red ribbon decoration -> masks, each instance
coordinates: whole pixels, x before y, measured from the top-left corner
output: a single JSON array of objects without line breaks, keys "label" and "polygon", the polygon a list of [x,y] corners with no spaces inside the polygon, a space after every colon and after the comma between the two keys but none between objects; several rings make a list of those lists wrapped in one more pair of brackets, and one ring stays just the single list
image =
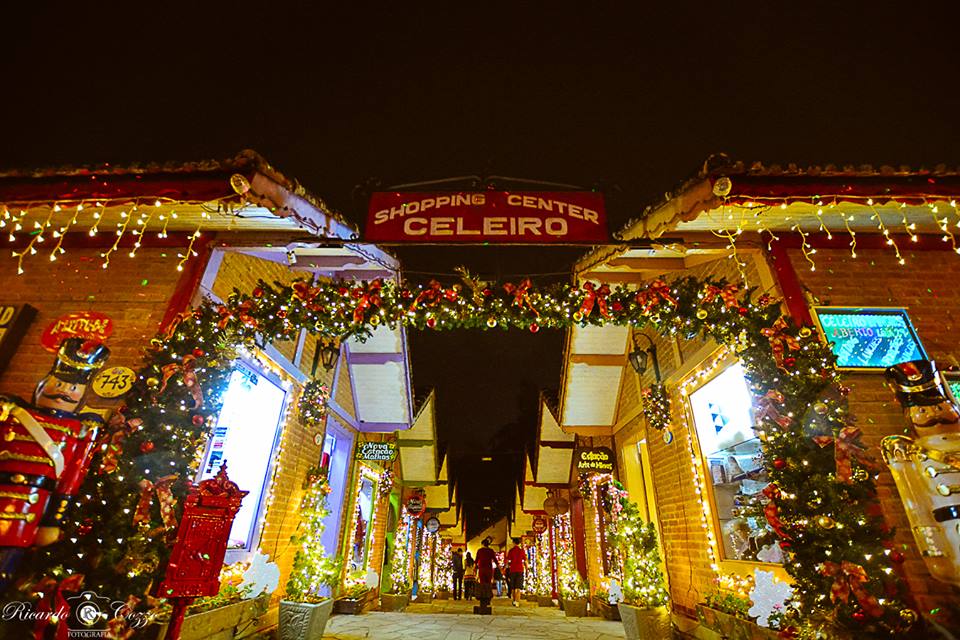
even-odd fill
[{"label": "red ribbon decoration", "polygon": [[852,479],[852,463],[855,462],[867,470],[874,471],[878,469],[876,461],[867,453],[867,449],[860,440],[863,431],[857,427],[849,426],[841,429],[836,440],[830,436],[823,435],[814,437],[813,441],[821,447],[825,447],[832,443],[835,443],[835,456],[837,472],[836,477],[839,482],[850,484]]},{"label": "red ribbon decoration", "polygon": [[59,619],[55,636],[56,640],[66,640],[68,636],[68,624],[67,619],[71,610],[64,596],[64,592],[75,592],[81,589],[84,581],[84,574],[74,574],[58,582],[55,578],[48,576],[42,579],[34,588],[34,593],[42,593],[42,597],[37,604],[35,613],[39,614],[34,625],[34,639],[43,640],[45,630],[51,621],[49,616],[56,615]]},{"label": "red ribbon decoration", "polygon": [[587,292],[579,312],[584,318],[589,317],[595,305],[603,318],[609,318],[610,316],[607,306],[606,297],[611,293],[609,285],[603,284],[598,288],[591,282],[585,282],[581,287]]},{"label": "red ribbon decoration", "polygon": [[828,561],[823,563],[820,571],[821,575],[832,577],[834,581],[831,587],[831,601],[847,603],[851,594],[855,597],[860,607],[869,615],[876,618],[882,617],[883,611],[876,598],[867,591],[864,586],[868,579],[865,569],[860,565],[847,561],[839,563]]},{"label": "red ribbon decoration", "polygon": [[506,292],[514,297],[514,306],[524,307],[525,305],[535,316],[539,318],[540,314],[533,305],[529,297],[529,291],[532,287],[532,281],[528,278],[524,278],[518,286],[511,283],[506,283],[502,286]]},{"label": "red ribbon decoration", "polygon": [[117,469],[119,457],[122,453],[122,444],[126,437],[138,430],[141,426],[143,421],[139,418],[134,418],[127,420],[121,411],[117,411],[110,418],[108,422],[108,428],[101,437],[98,445],[104,452],[100,466],[97,472],[99,475],[112,473]]},{"label": "red ribbon decoration", "polygon": [[224,329],[234,317],[238,318],[242,322],[247,325],[253,327],[257,327],[258,323],[255,317],[250,314],[256,304],[251,300],[246,300],[236,308],[236,313],[228,307],[223,305],[219,306],[217,311],[220,316],[220,320],[217,325],[219,329]]},{"label": "red ribbon decoration", "polygon": [[180,324],[185,320],[193,318],[194,314],[193,310],[187,310],[175,316],[174,317],[167,326],[163,333],[164,339],[169,340],[173,337]]},{"label": "red ribbon decoration", "polygon": [[303,302],[308,303],[313,301],[321,291],[319,287],[310,287],[308,282],[300,280],[292,284],[292,297]]},{"label": "red ribbon decoration", "polygon": [[714,285],[706,284],[704,290],[703,304],[709,304],[718,296],[721,298],[727,308],[738,306],[736,295],[740,288],[735,284],[729,284],[721,288]]},{"label": "red ribbon decoration", "polygon": [[107,623],[107,628],[110,633],[110,637],[115,640],[128,640],[133,637],[138,629],[130,628],[125,614],[133,613],[142,599],[130,594],[124,604],[124,605],[116,610],[117,616],[111,619]]},{"label": "red ribbon decoration", "polygon": [[773,389],[758,400],[758,408],[755,417],[757,423],[761,423],[764,418],[769,418],[785,429],[792,425],[793,419],[780,413],[775,404],[783,404],[785,399],[782,393]]},{"label": "red ribbon decoration", "polygon": [[142,479],[139,484],[141,491],[136,509],[134,513],[133,523],[150,522],[150,509],[153,502],[153,494],[156,493],[159,503],[161,519],[166,530],[174,530],[177,526],[174,510],[177,500],[173,497],[171,488],[173,483],[178,479],[179,474],[172,474],[158,479],[156,483],[146,479]]},{"label": "red ribbon decoration", "polygon": [[357,306],[354,308],[353,319],[355,324],[363,324],[366,310],[374,307],[378,307],[381,303],[381,298],[380,293],[382,286],[381,280],[377,279],[370,283],[365,291],[358,289],[354,291],[359,294]]},{"label": "red ribbon decoration", "polygon": [[782,316],[770,327],[761,329],[760,333],[768,338],[777,366],[782,368],[785,350],[795,351],[801,349],[800,344],[797,338],[787,333],[788,325]]},{"label": "red ribbon decoration", "polygon": [[779,518],[779,508],[775,501],[781,498],[781,492],[778,486],[773,483],[769,483],[762,491],[763,495],[768,498],[768,502],[764,507],[764,514],[768,522],[778,536],[783,539],[790,541],[791,537],[785,530],[785,523]]},{"label": "red ribbon decoration", "polygon": [[636,298],[637,303],[641,305],[643,313],[646,314],[650,312],[654,306],[658,305],[661,301],[668,302],[674,306],[678,306],[678,301],[672,294],[670,287],[662,279],[656,279],[649,284],[645,289],[637,293]]},{"label": "red ribbon decoration", "polygon": [[184,386],[190,391],[194,401],[194,410],[200,409],[203,405],[203,398],[201,386],[194,370],[196,357],[188,354],[182,357],[182,364],[176,362],[165,365],[161,368],[162,378],[162,383],[159,389],[159,393],[164,392],[170,379],[179,372],[182,373]]},{"label": "red ribbon decoration", "polygon": [[411,310],[415,309],[422,303],[433,306],[437,304],[443,295],[443,289],[440,283],[432,279],[428,284],[427,288],[422,291],[417,297],[411,306]]}]

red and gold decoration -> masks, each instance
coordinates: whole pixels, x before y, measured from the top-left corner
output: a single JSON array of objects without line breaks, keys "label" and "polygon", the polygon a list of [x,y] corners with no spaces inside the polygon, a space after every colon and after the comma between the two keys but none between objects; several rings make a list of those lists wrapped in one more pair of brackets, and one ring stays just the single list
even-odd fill
[{"label": "red and gold decoration", "polygon": [[63,525],[74,496],[78,493],[89,468],[98,431],[102,424],[101,418],[94,414],[80,412],[89,379],[102,367],[109,355],[109,350],[101,344],[75,337],[64,340],[60,346],[52,371],[37,385],[31,405],[15,397],[0,397],[0,558],[0,590],[5,588],[27,547],[51,545],[60,539]]}]

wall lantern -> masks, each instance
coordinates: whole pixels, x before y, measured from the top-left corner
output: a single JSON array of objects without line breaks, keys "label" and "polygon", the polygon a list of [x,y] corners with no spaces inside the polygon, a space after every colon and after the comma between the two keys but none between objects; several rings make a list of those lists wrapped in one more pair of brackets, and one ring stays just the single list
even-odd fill
[{"label": "wall lantern", "polygon": [[336,340],[318,340],[316,346],[312,366],[312,376],[316,375],[318,364],[322,364],[323,368],[328,371],[334,369],[340,354],[339,342]]},{"label": "wall lantern", "polygon": [[[645,334],[634,334],[634,347],[628,356],[628,360],[636,372],[641,375],[647,371],[648,359],[652,360],[655,380],[658,384],[661,380],[661,377],[656,347],[651,338]],[[647,340],[650,345],[648,349],[643,349],[636,339],[640,335]]]}]

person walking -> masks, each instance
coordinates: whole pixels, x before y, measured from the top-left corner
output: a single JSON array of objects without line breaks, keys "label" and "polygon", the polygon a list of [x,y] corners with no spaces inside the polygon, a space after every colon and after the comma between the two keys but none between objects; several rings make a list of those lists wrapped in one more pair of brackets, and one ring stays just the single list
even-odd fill
[{"label": "person walking", "polygon": [[462,596],[464,572],[464,565],[463,550],[457,547],[452,556],[452,567],[454,594],[454,600],[460,600]]},{"label": "person walking", "polygon": [[496,554],[490,547],[491,541],[489,537],[482,541],[482,546],[477,552],[476,560],[478,589],[478,598],[480,605],[476,612],[482,614],[488,614],[491,612],[490,605],[492,598],[492,583],[494,576],[494,568],[496,564]]},{"label": "person walking", "polygon": [[508,551],[506,563],[508,568],[508,585],[512,600],[512,606],[519,607],[520,593],[523,588],[524,571],[526,558],[523,550],[520,546],[520,538],[515,538],[512,539],[514,546]]},{"label": "person walking", "polygon": [[467,551],[464,560],[464,573],[463,577],[464,591],[464,598],[467,600],[471,600],[474,594],[476,583],[476,573],[475,562],[469,551]]}]

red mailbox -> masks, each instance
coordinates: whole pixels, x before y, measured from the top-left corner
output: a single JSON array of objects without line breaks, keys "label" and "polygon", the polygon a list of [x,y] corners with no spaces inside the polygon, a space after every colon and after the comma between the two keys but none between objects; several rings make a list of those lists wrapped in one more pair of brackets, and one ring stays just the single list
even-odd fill
[{"label": "red mailbox", "polygon": [[177,536],[163,580],[157,588],[156,595],[173,601],[173,609],[168,636],[171,640],[178,639],[185,608],[197,597],[216,595],[220,586],[219,576],[223,562],[233,521],[243,498],[249,492],[240,490],[238,486],[228,478],[225,463],[215,477],[192,485],[184,504],[184,512],[177,532]]}]

